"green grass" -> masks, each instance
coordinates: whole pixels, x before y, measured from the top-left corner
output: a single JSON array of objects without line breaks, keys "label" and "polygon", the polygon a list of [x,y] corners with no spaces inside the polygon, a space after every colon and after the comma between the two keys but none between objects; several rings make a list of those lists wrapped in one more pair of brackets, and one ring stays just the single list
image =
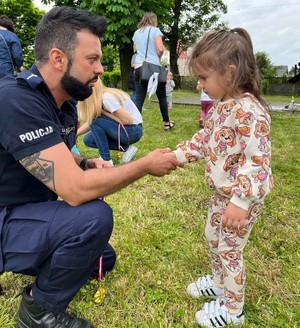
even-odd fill
[{"label": "green grass", "polygon": [[[267,95],[262,97],[268,102],[273,102],[286,103],[288,104],[291,100],[291,96],[281,95],[275,95],[271,96]],[[175,90],[173,95],[174,97],[174,99],[182,97],[194,97],[199,98],[199,93],[196,89],[194,90],[189,91],[183,90]],[[294,96],[295,103],[300,103],[300,96],[299,94]],[[153,99],[155,98],[154,96]]]},{"label": "green grass", "polygon": [[[96,328],[188,328],[197,327],[194,321],[194,313],[201,308],[204,301],[190,298],[185,291],[187,284],[201,275],[209,273],[209,258],[204,233],[207,205],[210,193],[204,181],[204,162],[197,162],[186,166],[163,178],[145,177],[119,192],[107,197],[106,201],[114,208],[115,226],[111,241],[118,254],[116,267],[100,284],[106,291],[106,297],[102,304],[94,304],[93,297],[97,287],[97,281],[91,282],[84,286],[70,305],[70,309],[78,315],[83,316],[90,320]],[[300,159],[299,155],[300,135],[300,115],[288,113],[272,113],[272,167],[276,186],[266,200],[263,212],[254,228],[244,254],[247,268],[246,302],[245,301],[246,321],[245,327],[270,327],[295,328],[300,326],[300,291],[299,280],[300,264],[299,247],[300,231],[299,227],[300,209]],[[147,110],[143,113],[144,125],[144,135],[141,141],[136,144],[139,149],[136,157],[144,155],[153,149],[166,146],[173,149],[179,141],[190,138],[197,129],[199,106],[175,106],[170,113],[170,118],[175,120],[177,126],[172,130],[164,133],[157,103],[147,101],[145,105]],[[31,278],[5,272],[0,278],[0,282],[5,291],[5,295],[0,297],[0,327],[6,328],[15,327],[14,322],[20,299],[13,298]],[[98,156],[97,151],[85,148],[80,137],[79,148],[84,156]],[[114,162],[119,161],[118,152],[112,152]]]},{"label": "green grass", "polygon": [[[292,98],[291,96],[283,95],[267,95],[262,97],[266,100],[266,102],[270,104],[275,106],[277,109],[278,105],[282,106],[282,109],[288,105],[290,104]],[[196,101],[192,103],[199,103],[200,101],[199,92],[196,90],[192,90],[188,91],[184,90],[174,90],[173,95],[174,103],[176,103],[176,99],[178,99],[183,98],[183,99],[187,98],[189,99],[194,98],[195,100]],[[294,96],[295,107],[294,109],[299,112],[300,110],[300,95],[298,94]],[[151,102],[157,102],[157,98],[153,97]]]}]

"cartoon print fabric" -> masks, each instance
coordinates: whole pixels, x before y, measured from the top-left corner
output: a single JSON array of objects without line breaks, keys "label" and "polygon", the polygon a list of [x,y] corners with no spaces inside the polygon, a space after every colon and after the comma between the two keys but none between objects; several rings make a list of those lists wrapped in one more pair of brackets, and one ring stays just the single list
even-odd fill
[{"label": "cartoon print fabric", "polygon": [[205,236],[210,248],[211,256],[211,264],[214,284],[223,289],[226,284],[224,302],[231,313],[239,313],[244,305],[244,294],[246,278],[245,268],[243,258],[243,250],[247,242],[254,224],[262,208],[262,204],[254,203],[250,206],[247,214],[246,225],[242,230],[231,229],[227,227],[222,227],[221,223],[221,219],[226,207],[229,202],[228,198],[217,193],[213,193],[209,203],[208,216],[205,231]]},{"label": "cartoon print fabric", "polygon": [[210,188],[229,198],[231,202],[246,211],[253,202],[262,202],[273,186],[273,178],[271,173],[270,164],[271,151],[270,142],[270,116],[253,96],[247,93],[244,98],[237,100],[230,99],[224,102],[219,101],[209,112],[203,129],[197,132],[193,137],[191,141],[184,141],[180,143],[175,151],[177,158],[185,162],[192,162],[204,157],[206,161],[205,172],[206,180]]},{"label": "cartoon print fabric", "polygon": [[[205,178],[208,185],[213,191],[209,204],[208,215],[205,231],[205,236],[210,247],[213,278],[215,285],[224,289],[225,294],[224,301],[231,314],[240,313],[244,305],[244,294],[246,275],[243,257],[243,251],[255,222],[262,208],[264,199],[273,187],[273,179],[270,166],[271,151],[270,140],[270,116],[255,98],[247,92],[242,99],[237,100],[231,99],[223,102],[219,101],[208,113],[203,129],[197,132],[190,141],[184,141],[177,145],[175,152],[177,159],[186,162],[192,162],[202,158],[205,158]],[[222,217],[229,202],[247,211],[246,226],[242,229],[232,229],[221,226]]]}]

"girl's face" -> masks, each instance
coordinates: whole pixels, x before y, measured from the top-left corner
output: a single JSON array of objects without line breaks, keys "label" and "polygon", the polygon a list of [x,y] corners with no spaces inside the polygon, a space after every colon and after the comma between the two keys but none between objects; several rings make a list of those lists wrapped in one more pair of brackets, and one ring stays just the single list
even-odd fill
[{"label": "girl's face", "polygon": [[228,74],[221,75],[221,74],[216,71],[212,69],[205,69],[201,67],[198,67],[196,73],[198,77],[199,81],[199,87],[201,87],[208,96],[213,99],[220,99],[225,100],[229,98],[227,94],[227,89],[230,81],[228,78]]}]

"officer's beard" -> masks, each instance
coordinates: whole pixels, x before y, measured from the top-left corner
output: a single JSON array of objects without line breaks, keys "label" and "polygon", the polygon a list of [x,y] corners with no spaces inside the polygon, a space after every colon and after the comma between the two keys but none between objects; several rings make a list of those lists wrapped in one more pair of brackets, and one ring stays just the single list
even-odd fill
[{"label": "officer's beard", "polygon": [[89,88],[89,83],[99,78],[96,76],[91,79],[85,83],[82,82],[76,78],[70,75],[70,71],[71,65],[70,65],[65,73],[62,78],[61,81],[62,88],[74,99],[80,101],[81,101],[87,98],[92,94],[93,90],[90,86]]}]

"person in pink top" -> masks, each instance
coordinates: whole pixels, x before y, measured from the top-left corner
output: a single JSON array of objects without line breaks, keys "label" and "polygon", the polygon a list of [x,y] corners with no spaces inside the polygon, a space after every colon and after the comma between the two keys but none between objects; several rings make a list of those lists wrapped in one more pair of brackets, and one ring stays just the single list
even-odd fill
[{"label": "person in pink top", "polygon": [[198,81],[196,89],[199,90],[200,94],[200,102],[201,110],[199,120],[199,128],[203,128],[205,118],[210,108],[214,106],[214,100],[209,97],[201,87],[200,81]]}]

